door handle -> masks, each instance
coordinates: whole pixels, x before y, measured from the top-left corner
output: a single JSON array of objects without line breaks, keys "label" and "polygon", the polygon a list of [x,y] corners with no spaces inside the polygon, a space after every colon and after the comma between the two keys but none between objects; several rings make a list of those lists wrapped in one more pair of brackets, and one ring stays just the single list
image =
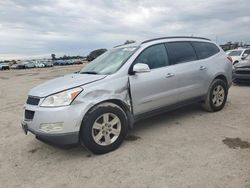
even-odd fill
[{"label": "door handle", "polygon": [[206,70],[206,67],[202,66],[200,66],[200,70]]},{"label": "door handle", "polygon": [[174,76],[176,75],[172,73],[168,73],[166,76],[166,78],[169,78]]}]

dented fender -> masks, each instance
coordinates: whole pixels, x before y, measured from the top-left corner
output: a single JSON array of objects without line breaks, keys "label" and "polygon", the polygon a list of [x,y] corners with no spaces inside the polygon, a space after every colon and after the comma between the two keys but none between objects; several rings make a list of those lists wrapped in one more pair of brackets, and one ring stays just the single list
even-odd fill
[{"label": "dented fender", "polygon": [[[133,123],[133,116],[132,101],[130,93],[130,89],[129,80],[128,76],[124,76],[116,79],[109,79],[109,78],[98,81],[92,84],[89,84],[85,86],[82,86],[83,91],[81,93],[72,104],[77,105],[82,105],[82,112],[81,112],[83,119],[88,112],[90,110],[97,105],[104,102],[111,101],[119,101],[123,104],[122,109],[125,105],[126,109],[124,110],[127,115],[129,122],[129,127],[133,128],[132,127]],[[79,122],[80,126],[81,122]]]}]

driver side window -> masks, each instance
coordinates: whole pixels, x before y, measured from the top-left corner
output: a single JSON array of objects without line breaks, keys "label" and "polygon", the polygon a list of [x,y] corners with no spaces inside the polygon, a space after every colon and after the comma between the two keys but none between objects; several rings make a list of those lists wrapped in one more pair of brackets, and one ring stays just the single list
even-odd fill
[{"label": "driver side window", "polygon": [[152,46],[151,46],[146,49],[139,55],[135,61],[135,65],[137,63],[143,63],[148,65],[150,69],[158,68],[163,67],[169,65],[168,57],[167,54],[166,49],[164,45],[165,44],[160,44]]}]

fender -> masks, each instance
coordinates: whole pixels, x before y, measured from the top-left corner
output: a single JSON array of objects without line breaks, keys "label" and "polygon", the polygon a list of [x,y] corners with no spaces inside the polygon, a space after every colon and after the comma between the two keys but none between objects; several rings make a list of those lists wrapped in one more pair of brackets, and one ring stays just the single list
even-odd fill
[{"label": "fender", "polygon": [[[109,83],[109,81],[105,81],[105,87],[102,85],[101,89],[98,85],[93,85],[93,87],[88,87],[87,86],[86,91],[84,87],[83,94],[80,95],[74,103],[75,104],[79,103],[84,104],[84,106],[82,114],[83,119],[89,111],[90,111],[95,107],[103,103],[113,103],[117,105],[123,109],[127,116],[129,124],[129,128],[133,128],[134,120],[132,104],[132,98],[131,98],[129,81],[128,77],[124,77],[119,79],[115,82]],[[78,123],[81,124],[81,122]],[[113,89],[116,88],[115,90]]]}]

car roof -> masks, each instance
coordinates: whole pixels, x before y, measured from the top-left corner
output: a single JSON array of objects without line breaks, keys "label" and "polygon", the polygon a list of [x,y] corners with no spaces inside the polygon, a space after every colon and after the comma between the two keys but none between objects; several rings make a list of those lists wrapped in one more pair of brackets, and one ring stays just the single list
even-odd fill
[{"label": "car roof", "polygon": [[212,41],[210,39],[201,37],[186,36],[174,36],[172,37],[165,37],[155,38],[143,41],[141,44],[143,44],[149,42],[160,40],[169,39],[199,39],[208,41]]},{"label": "car roof", "polygon": [[181,40],[190,41],[198,41],[209,42],[213,42],[210,39],[201,37],[184,36],[173,36],[171,37],[163,37],[150,39],[140,42],[136,42],[128,44],[123,44],[113,47],[116,48],[132,47],[136,47],[147,44],[156,44],[160,42],[166,42],[171,41],[169,42],[176,41],[183,41]]}]

